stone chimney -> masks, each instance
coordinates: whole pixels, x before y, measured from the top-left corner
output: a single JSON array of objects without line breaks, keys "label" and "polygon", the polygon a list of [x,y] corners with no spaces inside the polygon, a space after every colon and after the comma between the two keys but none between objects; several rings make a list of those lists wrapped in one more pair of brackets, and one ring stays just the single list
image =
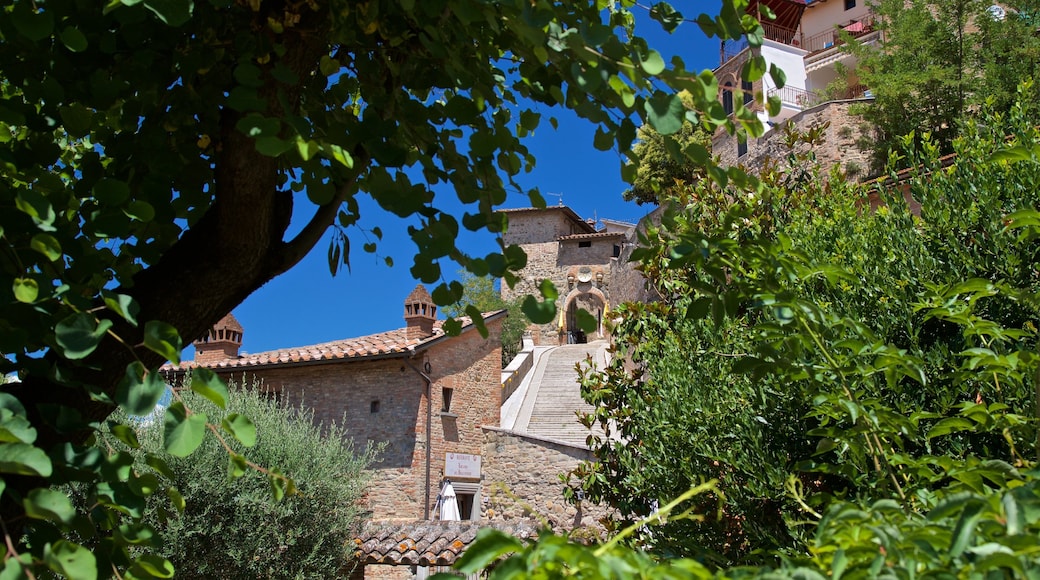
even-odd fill
[{"label": "stone chimney", "polygon": [[422,284],[416,286],[406,299],[404,316],[406,324],[407,339],[420,339],[430,337],[433,333],[433,329],[436,318],[436,309],[431,296]]},{"label": "stone chimney", "polygon": [[224,317],[202,337],[192,342],[196,350],[195,357],[195,362],[202,364],[207,364],[238,357],[243,335],[243,328],[233,315],[229,313]]}]

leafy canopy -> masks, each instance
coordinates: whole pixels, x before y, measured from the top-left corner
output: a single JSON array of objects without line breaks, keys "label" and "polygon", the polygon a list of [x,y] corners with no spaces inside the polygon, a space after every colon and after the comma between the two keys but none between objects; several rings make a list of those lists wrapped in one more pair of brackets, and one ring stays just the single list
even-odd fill
[{"label": "leafy canopy", "polygon": [[[525,259],[518,247],[482,256],[467,256],[455,246],[461,228],[498,234],[507,226],[495,209],[519,175],[535,163],[522,138],[540,125],[543,109],[565,108],[599,126],[594,146],[627,151],[644,122],[667,136],[688,123],[735,129],[718,107],[713,74],[686,70],[680,59],[667,63],[640,36],[630,2],[585,2],[440,0],[422,1],[114,0],[103,5],[72,0],[0,0],[0,335],[0,373],[17,372],[20,380],[0,392],[0,514],[9,544],[2,573],[12,577],[49,572],[85,578],[131,572],[134,577],[167,576],[170,566],[143,537],[146,502],[157,490],[124,454],[93,446],[93,435],[117,405],[132,414],[152,407],[164,391],[155,369],[166,360],[178,364],[180,351],[257,288],[295,265],[331,227],[335,235],[328,253],[331,271],[349,263],[351,240],[364,225],[357,197],[368,195],[387,211],[411,219],[416,252],[410,272],[426,284],[439,282],[444,261],[455,261],[477,276],[503,277],[508,284]],[[214,431],[248,442],[251,431],[244,420],[213,422],[208,415],[178,401],[164,416],[165,449],[173,456],[188,456]],[[761,43],[762,27],[746,10],[747,0],[724,0],[719,15],[699,15],[697,23],[706,34]],[[228,390],[209,373],[194,370],[192,388],[221,407]],[[72,509],[57,487],[74,480],[92,489],[93,510]],[[664,3],[650,11],[656,25],[674,31],[684,17]],[[443,192],[450,190],[467,209],[460,216],[444,211]],[[459,289],[442,284],[437,295],[442,305],[460,298]],[[275,496],[293,491],[291,479],[271,476]],[[532,311],[553,318],[553,307],[532,299]],[[136,448],[131,432],[116,423],[109,428]],[[687,108],[676,93],[682,89],[692,95]],[[544,205],[538,191],[530,191],[532,206]],[[311,216],[289,228],[292,215]]]}]

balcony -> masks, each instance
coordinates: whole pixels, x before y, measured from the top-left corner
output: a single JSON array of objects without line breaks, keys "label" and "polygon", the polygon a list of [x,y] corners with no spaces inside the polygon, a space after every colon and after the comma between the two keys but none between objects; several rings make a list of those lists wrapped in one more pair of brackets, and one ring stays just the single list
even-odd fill
[{"label": "balcony", "polygon": [[807,62],[817,54],[836,49],[845,43],[848,38],[860,39],[877,32],[875,16],[872,12],[861,18],[804,39],[801,47],[809,53],[806,58]]},{"label": "balcony", "polygon": [[837,90],[809,91],[794,87],[772,88],[767,93],[767,97],[778,96],[784,107],[789,109],[804,110],[826,102],[840,100],[853,99],[871,96],[870,90],[866,86],[857,84]]},{"label": "balcony", "polygon": [[[798,47],[800,34],[797,30],[782,27],[772,23],[764,22],[762,24],[765,34],[765,39],[788,45]],[[720,66],[724,64],[738,55],[744,50],[748,48],[748,43],[746,37],[739,40],[733,41],[722,41],[720,49]]]}]

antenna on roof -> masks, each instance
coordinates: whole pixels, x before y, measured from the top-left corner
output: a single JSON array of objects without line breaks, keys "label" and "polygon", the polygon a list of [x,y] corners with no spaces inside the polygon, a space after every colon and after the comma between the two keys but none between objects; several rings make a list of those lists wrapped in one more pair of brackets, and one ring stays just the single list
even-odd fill
[{"label": "antenna on roof", "polygon": [[562,207],[564,205],[563,202],[563,193],[558,193],[546,192],[545,195],[549,196],[553,196],[558,198],[558,206]]}]

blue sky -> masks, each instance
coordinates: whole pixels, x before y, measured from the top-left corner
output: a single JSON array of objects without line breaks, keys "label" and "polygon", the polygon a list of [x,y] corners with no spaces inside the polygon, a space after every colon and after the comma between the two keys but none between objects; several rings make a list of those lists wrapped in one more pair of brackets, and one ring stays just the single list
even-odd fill
[{"label": "blue sky", "polygon": [[[406,233],[406,226],[419,223],[385,213],[364,198],[361,221],[366,227],[379,226],[385,235],[377,256],[361,251],[364,241],[356,229],[351,228],[351,271],[341,270],[335,278],[329,272],[326,255],[329,241],[324,240],[294,269],[264,286],[233,311],[244,328],[243,352],[255,352],[305,345],[370,334],[403,326],[403,301],[416,283],[409,273],[414,248]],[[526,144],[538,159],[535,169],[517,180],[526,189],[538,187],[550,206],[557,203],[561,194],[564,203],[586,218],[593,217],[635,222],[651,209],[622,201],[625,185],[620,176],[621,159],[617,152],[601,152],[592,147],[594,126],[561,111],[543,110],[543,122]],[[637,30],[667,59],[678,54],[691,70],[711,69],[718,65],[718,39],[706,39],[695,24],[685,22],[670,36],[648,17],[640,17]],[[463,237],[462,248],[475,254],[483,254],[495,247],[493,239],[488,233]],[[701,2],[677,2],[673,5],[688,18],[717,9],[717,0]],[[503,207],[526,207],[530,204],[526,196],[515,192]],[[551,113],[559,119],[559,128],[555,131],[546,120]],[[296,204],[304,213],[295,217],[302,221],[308,206],[305,199]],[[389,255],[396,262],[392,268],[385,265],[382,257]],[[454,275],[454,265],[444,266],[446,275]],[[453,191],[438,191],[438,196],[454,196]]]}]

